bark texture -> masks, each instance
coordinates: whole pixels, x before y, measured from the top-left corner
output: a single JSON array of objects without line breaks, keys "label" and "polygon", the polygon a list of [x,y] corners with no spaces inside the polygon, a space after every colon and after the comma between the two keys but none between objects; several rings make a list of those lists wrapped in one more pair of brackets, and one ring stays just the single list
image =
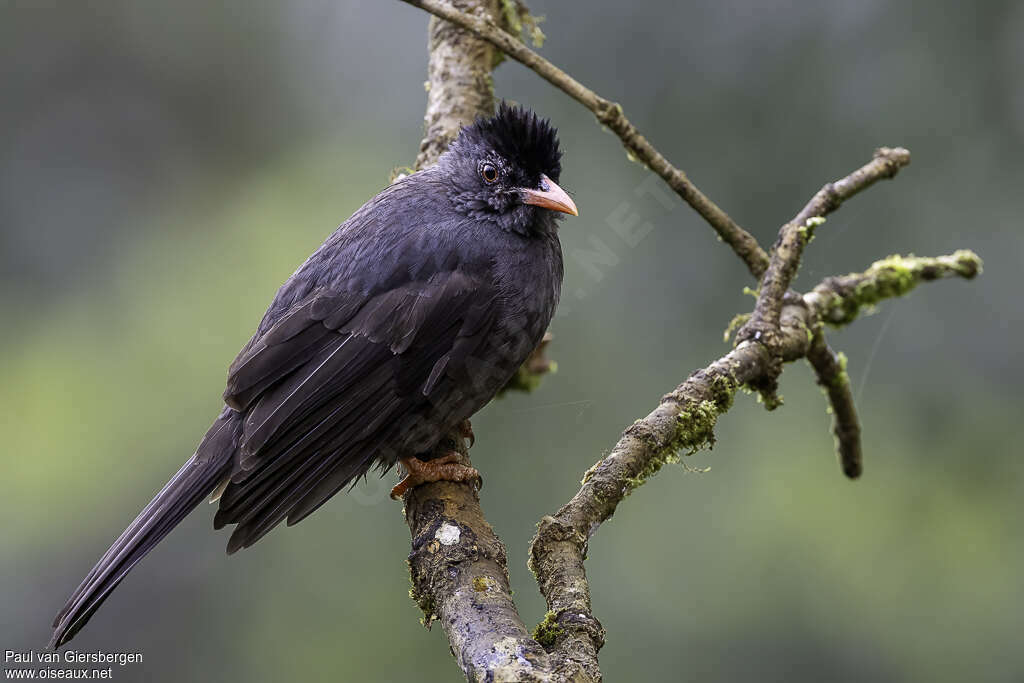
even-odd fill
[{"label": "bark texture", "polygon": [[[499,58],[499,52],[493,45],[461,27],[437,17],[431,17],[428,30],[429,39],[428,79],[425,83],[427,102],[424,124],[425,133],[415,164],[416,171],[434,164],[457,134],[460,126],[480,116],[489,116],[494,109],[492,70]],[[490,17],[501,17],[501,4],[499,0],[452,0],[452,6],[462,11]]]}]

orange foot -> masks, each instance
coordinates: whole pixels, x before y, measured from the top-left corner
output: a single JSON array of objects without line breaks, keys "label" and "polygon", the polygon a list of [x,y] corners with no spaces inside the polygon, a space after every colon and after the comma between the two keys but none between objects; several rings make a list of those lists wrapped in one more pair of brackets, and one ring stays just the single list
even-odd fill
[{"label": "orange foot", "polygon": [[422,461],[414,457],[404,457],[399,460],[408,472],[407,476],[393,488],[390,495],[392,499],[400,499],[411,489],[425,483],[444,481],[462,482],[473,481],[481,482],[480,473],[474,468],[458,463],[459,454],[453,452],[441,457],[426,461]]}]

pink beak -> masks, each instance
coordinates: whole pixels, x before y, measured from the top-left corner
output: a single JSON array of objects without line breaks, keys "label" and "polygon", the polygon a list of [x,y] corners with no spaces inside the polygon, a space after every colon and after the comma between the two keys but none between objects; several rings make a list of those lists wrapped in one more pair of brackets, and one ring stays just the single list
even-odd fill
[{"label": "pink beak", "polygon": [[520,188],[524,203],[529,204],[556,211],[578,216],[578,211],[575,204],[568,194],[548,177],[541,174],[541,189]]}]

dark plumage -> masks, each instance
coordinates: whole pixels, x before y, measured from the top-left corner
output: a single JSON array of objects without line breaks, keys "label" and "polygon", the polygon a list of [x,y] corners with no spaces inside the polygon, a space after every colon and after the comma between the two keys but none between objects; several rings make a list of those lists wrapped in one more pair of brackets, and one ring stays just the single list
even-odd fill
[{"label": "dark plumage", "polygon": [[560,156],[555,129],[531,112],[502,104],[496,116],[464,128],[437,165],[397,181],[356,211],[280,288],[256,332],[230,367],[224,398],[226,405],[193,455],[97,563],[55,619],[52,647],[66,643],[85,623],[128,571],[192,509],[215,491],[222,491],[214,526],[236,525],[227,546],[230,553],[254,543],[284,519],[294,525],[375,466],[386,472],[401,458],[429,453],[444,436],[488,402],[536,347],[554,314],[562,278],[562,258],[556,231],[556,212],[577,213],[571,200],[558,187]]}]

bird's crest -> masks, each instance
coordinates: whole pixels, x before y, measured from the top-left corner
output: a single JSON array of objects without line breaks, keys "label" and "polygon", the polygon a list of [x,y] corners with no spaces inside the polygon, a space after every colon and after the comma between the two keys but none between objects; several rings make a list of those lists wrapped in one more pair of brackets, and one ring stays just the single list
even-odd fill
[{"label": "bird's crest", "polygon": [[501,101],[495,116],[488,118],[479,117],[474,124],[462,128],[457,139],[452,145],[465,149],[481,146],[493,150],[529,173],[536,175],[543,174],[557,182],[561,171],[559,143],[556,130],[547,119],[539,117],[531,110]]}]

